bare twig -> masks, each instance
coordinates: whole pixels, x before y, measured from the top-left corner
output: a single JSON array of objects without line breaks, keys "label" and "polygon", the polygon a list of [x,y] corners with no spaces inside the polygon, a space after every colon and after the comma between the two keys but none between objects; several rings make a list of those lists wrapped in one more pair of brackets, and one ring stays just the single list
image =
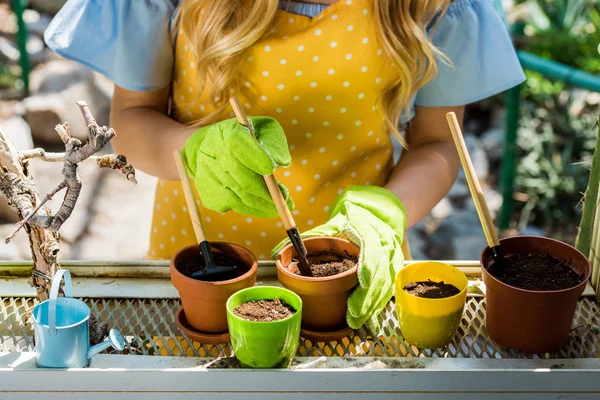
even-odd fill
[{"label": "bare twig", "polygon": [[[21,161],[28,158],[39,158],[50,161],[58,161],[62,159],[64,165],[63,170],[64,181],[50,194],[46,198],[43,203],[50,199],[56,192],[66,187],[67,191],[60,207],[54,216],[48,215],[36,215],[35,213],[41,205],[37,208],[22,221],[18,224],[15,234],[26,222],[30,225],[44,228],[52,232],[57,232],[63,224],[71,215],[81,191],[82,184],[77,171],[78,164],[91,158],[107,144],[116,134],[114,130],[105,126],[100,127],[97,123],[88,107],[87,103],[79,100],[78,105],[86,122],[89,132],[89,139],[85,144],[70,135],[70,128],[68,124],[57,125],[55,129],[61,139],[65,144],[65,153],[47,153],[41,149],[37,149],[20,154]],[[120,170],[128,179],[136,184],[134,168],[129,164],[124,156],[118,155],[96,156],[95,161],[100,168],[108,168]],[[7,243],[14,235],[14,233],[6,239]]]},{"label": "bare twig", "polygon": [[[96,163],[99,168],[107,168],[121,171],[129,181],[136,183],[135,174],[135,170],[132,165],[128,163],[126,157],[122,155],[108,154],[109,155],[95,156],[91,156],[79,163]],[[20,152],[19,159],[22,161],[30,159],[39,159],[46,162],[64,162],[66,153],[54,153],[46,152],[44,149],[39,148]]]},{"label": "bare twig", "polygon": [[43,200],[38,204],[36,208],[21,221],[17,225],[15,229],[9,236],[5,238],[5,242],[7,245],[18,232],[35,214],[47,201],[51,200],[54,195],[61,190],[67,187],[66,183],[63,181],[51,192],[47,194]]}]

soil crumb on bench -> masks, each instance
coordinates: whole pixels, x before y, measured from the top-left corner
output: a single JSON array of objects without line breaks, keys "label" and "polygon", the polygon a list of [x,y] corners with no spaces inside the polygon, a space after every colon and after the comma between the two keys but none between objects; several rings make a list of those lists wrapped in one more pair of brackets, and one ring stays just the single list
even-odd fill
[{"label": "soil crumb on bench", "polygon": [[253,301],[242,304],[233,310],[234,314],[239,317],[248,320],[258,322],[268,322],[282,320],[292,316],[296,311],[295,309],[278,299],[266,300]]},{"label": "soil crumb on bench", "polygon": [[503,268],[492,265],[489,270],[490,274],[507,285],[527,290],[543,291],[560,290],[571,288],[581,283],[584,278],[576,272],[566,263],[549,255],[530,254],[522,253],[516,253],[505,258]]},{"label": "soil crumb on bench", "polygon": [[412,282],[404,286],[403,290],[410,294],[418,297],[435,299],[451,297],[460,293],[460,290],[453,285],[444,283],[443,281],[439,282],[435,282],[430,280],[426,280],[428,281]]},{"label": "soil crumb on bench", "polygon": [[[349,255],[345,256],[341,256],[330,252],[324,252],[317,255],[310,255],[308,259],[314,277],[326,277],[338,275],[351,269],[357,264],[357,259],[354,257]],[[289,267],[289,271],[297,275],[301,275],[297,265],[298,263],[298,259],[294,258]]]}]

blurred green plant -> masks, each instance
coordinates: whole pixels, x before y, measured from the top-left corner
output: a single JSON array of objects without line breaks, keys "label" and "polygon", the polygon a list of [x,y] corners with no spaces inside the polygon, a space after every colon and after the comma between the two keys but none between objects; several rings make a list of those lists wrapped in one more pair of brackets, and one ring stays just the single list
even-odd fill
[{"label": "blurred green plant", "polygon": [[17,78],[11,70],[11,67],[8,65],[0,64],[0,89],[4,89],[13,88],[15,85]]},{"label": "blurred green plant", "polygon": [[[517,191],[524,194],[525,203],[517,211],[517,224],[521,229],[531,223],[544,228],[548,234],[561,240],[572,241],[575,237],[581,213],[580,201],[587,186],[589,174],[589,161],[595,147],[597,134],[594,128],[597,117],[600,113],[600,95],[569,87],[561,82],[549,80],[538,73],[526,71],[527,79],[522,91],[521,115],[517,145],[521,152],[516,179]],[[597,51],[600,40],[600,0],[524,0],[514,9],[516,17],[524,24],[523,35],[514,36],[518,48],[564,64],[596,74],[600,71],[600,56]]]},{"label": "blurred green plant", "polygon": [[515,38],[519,48],[526,50],[530,52],[591,73],[597,73],[600,69],[600,58],[597,50],[600,43],[600,0],[521,0],[515,10],[515,14],[518,19],[525,23],[524,35]]}]

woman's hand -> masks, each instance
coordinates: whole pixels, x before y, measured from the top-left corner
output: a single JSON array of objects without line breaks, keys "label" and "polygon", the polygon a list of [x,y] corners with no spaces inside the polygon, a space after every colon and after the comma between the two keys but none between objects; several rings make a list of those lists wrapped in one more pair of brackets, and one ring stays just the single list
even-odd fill
[{"label": "woman's hand", "polygon": [[[249,130],[235,119],[226,120],[199,129],[187,142],[183,149],[183,153],[188,171],[194,179],[204,207],[222,213],[232,210],[240,214],[264,218],[276,217],[278,213],[264,182],[263,176],[272,174],[277,167],[288,167],[292,161],[283,129],[275,119],[267,117],[248,117],[254,129],[256,139],[253,138]],[[283,185],[279,185],[289,208],[293,210],[293,202],[287,189]]]},{"label": "woman's hand", "polygon": [[[406,221],[406,214],[403,206],[395,195],[384,188],[373,186],[351,186],[339,196],[337,200],[332,204],[329,219],[326,223],[303,233],[302,237],[322,236],[327,237],[339,236],[351,241],[360,248],[358,277],[360,283],[349,298],[346,319],[349,326],[356,330],[366,323],[375,336],[379,330],[378,317],[393,295],[393,287],[396,274],[403,266],[404,259],[401,246],[403,241]],[[278,251],[290,241],[286,238],[272,251],[271,256],[275,257]]]}]

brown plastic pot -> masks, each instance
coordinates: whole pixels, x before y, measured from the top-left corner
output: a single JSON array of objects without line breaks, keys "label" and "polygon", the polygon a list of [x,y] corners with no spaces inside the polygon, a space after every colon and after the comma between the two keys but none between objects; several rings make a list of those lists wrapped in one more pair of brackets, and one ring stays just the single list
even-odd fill
[{"label": "brown plastic pot", "polygon": [[[288,269],[293,257],[298,254],[290,243],[277,254],[276,261],[278,279],[284,287],[294,292],[300,296],[303,304],[302,323],[302,328],[319,332],[327,332],[337,330],[346,326],[346,315],[348,298],[358,283],[357,266],[338,275],[327,277],[306,277],[294,274]],[[308,258],[311,263],[319,261],[319,254],[326,251],[343,257],[349,255],[358,258],[359,254],[359,248],[349,241],[339,238],[314,237],[314,238],[303,239],[308,253]]]},{"label": "brown plastic pot", "polygon": [[179,292],[186,318],[190,326],[201,332],[212,333],[219,333],[226,332],[228,328],[227,322],[226,305],[227,299],[237,291],[253,286],[256,282],[258,265],[256,257],[247,249],[236,244],[220,242],[211,242],[211,249],[214,255],[221,253],[247,266],[248,270],[245,274],[237,278],[224,281],[210,282],[189,278],[178,271],[176,265],[191,257],[198,257],[199,249],[198,245],[189,246],[176,253],[171,260],[170,265],[171,281]]},{"label": "brown plastic pot", "polygon": [[553,291],[537,291],[521,289],[506,284],[493,277],[487,270],[493,264],[492,251],[488,246],[481,254],[482,275],[486,288],[486,328],[491,338],[501,346],[519,349],[527,353],[549,353],[561,349],[568,339],[578,300],[584,290],[591,273],[590,262],[583,254],[573,247],[557,240],[533,236],[521,236],[499,240],[506,256],[519,252],[544,255],[548,254],[569,264],[576,272],[584,277],[583,282],[574,287]]}]

